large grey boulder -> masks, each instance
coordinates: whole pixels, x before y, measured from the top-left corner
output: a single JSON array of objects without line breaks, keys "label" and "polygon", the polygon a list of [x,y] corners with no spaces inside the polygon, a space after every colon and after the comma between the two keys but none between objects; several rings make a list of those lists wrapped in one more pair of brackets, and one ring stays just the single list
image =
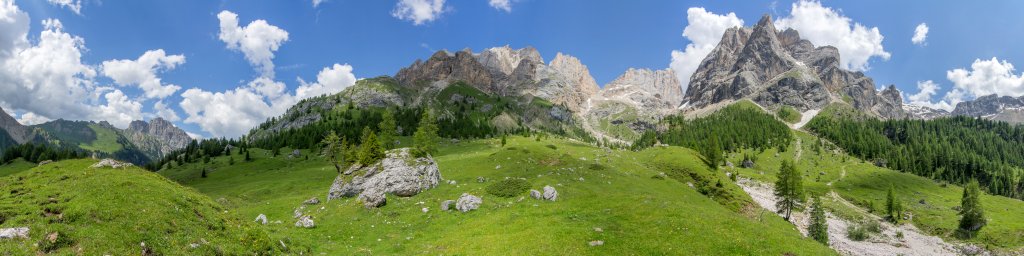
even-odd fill
[{"label": "large grey boulder", "polygon": [[482,203],[482,199],[479,197],[467,193],[463,193],[460,197],[456,203],[456,209],[462,212],[467,212],[473,210],[478,209],[480,204]]},{"label": "large grey boulder", "polygon": [[135,164],[122,162],[112,159],[108,158],[104,159],[97,163],[92,165],[91,167],[94,168],[115,168],[113,169],[125,168],[133,166]]},{"label": "large grey boulder", "polygon": [[556,201],[558,196],[558,194],[557,190],[553,187],[549,186],[545,186],[543,189],[543,198],[546,200],[552,201]]},{"label": "large grey boulder", "polygon": [[442,178],[435,161],[430,156],[415,158],[408,147],[388,151],[385,158],[378,163],[360,167],[348,175],[342,174],[336,178],[329,191],[328,200],[344,197],[352,197],[357,196],[368,207],[378,207],[384,205],[386,200],[385,193],[403,197],[413,196],[425,190],[436,187]]},{"label": "large grey boulder", "polygon": [[754,166],[754,162],[749,159],[746,159],[741,162],[741,166],[744,168],[753,168]]}]

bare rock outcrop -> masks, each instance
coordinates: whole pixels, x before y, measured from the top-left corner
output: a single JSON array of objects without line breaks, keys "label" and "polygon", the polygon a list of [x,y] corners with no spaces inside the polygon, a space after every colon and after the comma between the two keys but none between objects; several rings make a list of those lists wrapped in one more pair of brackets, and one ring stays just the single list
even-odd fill
[{"label": "bare rock outcrop", "polygon": [[386,157],[377,163],[366,166],[354,166],[352,170],[347,171],[336,178],[329,191],[328,200],[344,197],[351,197],[358,196],[367,208],[379,207],[385,204],[387,194],[403,197],[413,196],[423,191],[437,186],[441,178],[436,162],[430,156],[415,158],[409,148],[394,149],[387,152]]},{"label": "bare rock outcrop", "polygon": [[125,138],[129,140],[132,144],[146,152],[152,152],[161,157],[175,150],[184,148],[193,140],[185,132],[171,123],[159,117],[147,121],[137,120],[130,123],[128,128],[123,131]]}]

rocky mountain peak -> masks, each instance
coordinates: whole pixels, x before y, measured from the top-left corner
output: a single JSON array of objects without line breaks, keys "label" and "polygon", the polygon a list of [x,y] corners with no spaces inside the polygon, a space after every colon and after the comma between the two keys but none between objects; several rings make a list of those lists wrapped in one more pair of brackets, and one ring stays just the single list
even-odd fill
[{"label": "rocky mountain peak", "polygon": [[507,76],[512,74],[515,69],[519,66],[522,60],[528,60],[537,63],[544,63],[544,62],[539,52],[534,47],[528,47],[520,49],[513,49],[507,45],[506,46],[489,48],[477,55],[477,59],[481,64],[490,69]]},{"label": "rocky mountain peak", "polygon": [[1024,96],[1017,98],[1009,96],[1001,96],[994,94],[974,98],[974,100],[962,102],[958,103],[950,115],[959,115],[984,118],[1012,123],[1024,123]]},{"label": "rocky mountain peak", "polygon": [[679,81],[671,69],[657,70],[630,68],[616,79],[605,86],[600,92],[600,96],[606,99],[617,100],[633,104],[637,108],[645,110],[656,110],[673,109],[681,104],[683,96]]},{"label": "rocky mountain peak", "polygon": [[684,100],[688,110],[700,109],[719,102],[749,98],[762,105],[771,108],[783,105],[794,107],[802,111],[821,108],[831,102],[843,101],[861,110],[883,118],[905,118],[898,90],[876,91],[873,80],[862,73],[845,70],[840,67],[838,49],[830,46],[816,47],[809,41],[801,38],[798,30],[788,29],[780,32],[775,27],[770,16],[764,15],[753,28],[732,28],[726,30],[719,45],[703,60],[691,78]]},{"label": "rocky mountain peak", "polygon": [[192,138],[185,132],[164,119],[158,117],[146,122],[142,120],[138,120],[131,122],[128,128],[124,130],[124,136],[132,143],[140,148],[149,152],[156,152],[161,156],[172,151],[186,147],[191,142]]},{"label": "rocky mountain peak", "polygon": [[31,129],[19,123],[15,118],[10,115],[4,110],[0,107],[0,128],[1,132],[5,131],[19,144],[27,142],[31,137]]}]

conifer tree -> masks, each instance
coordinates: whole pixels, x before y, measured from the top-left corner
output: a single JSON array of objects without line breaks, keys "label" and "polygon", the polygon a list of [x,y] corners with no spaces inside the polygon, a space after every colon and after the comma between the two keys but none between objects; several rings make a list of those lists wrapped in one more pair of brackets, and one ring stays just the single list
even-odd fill
[{"label": "conifer tree", "polygon": [[899,223],[902,217],[902,206],[896,197],[896,193],[894,188],[891,184],[888,192],[886,204],[886,213],[888,214],[888,218],[894,223]]},{"label": "conifer tree", "polygon": [[250,154],[248,150],[246,150],[245,155],[244,161],[245,160],[246,162],[250,162],[252,161],[252,157],[251,159]]},{"label": "conifer tree", "polygon": [[719,136],[712,134],[709,139],[709,142],[704,150],[704,155],[707,161],[709,166],[713,169],[717,169],[721,162],[723,161],[722,150],[718,137]]},{"label": "conifer tree", "polygon": [[808,228],[808,236],[817,241],[828,246],[829,243],[827,218],[820,198],[815,196],[812,200],[811,207],[811,215],[810,224]]},{"label": "conifer tree", "polygon": [[973,180],[965,186],[961,203],[961,209],[959,213],[962,217],[959,223],[959,228],[969,237],[986,225],[987,222],[984,216],[984,211],[980,199],[981,194],[977,180]]},{"label": "conifer tree", "polygon": [[788,221],[791,217],[792,211],[799,209],[804,199],[803,181],[802,177],[791,160],[786,159],[782,162],[775,185],[774,195],[778,198],[776,205],[779,214],[784,214],[784,218]]},{"label": "conifer tree", "polygon": [[428,111],[424,111],[417,130],[414,134],[414,147],[416,148],[415,153],[420,156],[430,155],[435,151],[440,139],[438,135],[438,127],[436,121]]},{"label": "conifer tree", "polygon": [[501,146],[504,147],[506,145],[507,141],[507,134],[503,134],[501,140]]},{"label": "conifer tree", "polygon": [[381,146],[375,133],[367,127],[365,127],[363,133],[364,138],[359,152],[359,163],[363,165],[368,165],[376,163],[376,161],[383,158],[385,154],[384,150]]},{"label": "conifer tree", "polygon": [[382,113],[382,120],[378,126],[380,131],[378,136],[381,143],[384,149],[390,149],[394,146],[394,142],[397,138],[397,126],[394,114],[389,108]]}]

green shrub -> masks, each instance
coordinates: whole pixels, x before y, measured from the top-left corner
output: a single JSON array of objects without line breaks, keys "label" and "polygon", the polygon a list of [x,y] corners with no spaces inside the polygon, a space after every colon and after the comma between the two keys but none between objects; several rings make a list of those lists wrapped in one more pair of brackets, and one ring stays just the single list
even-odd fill
[{"label": "green shrub", "polygon": [[596,163],[592,163],[594,164],[590,164],[588,168],[591,170],[599,171],[604,170],[607,168],[603,165]]},{"label": "green shrub", "polygon": [[868,235],[867,230],[863,227],[859,225],[851,225],[847,227],[847,237],[852,240],[857,241],[863,241],[867,239]]},{"label": "green shrub", "polygon": [[493,183],[486,187],[486,191],[490,194],[501,197],[513,197],[521,194],[526,192],[530,187],[530,183],[524,180],[518,179],[506,179]]},{"label": "green shrub", "polygon": [[557,150],[557,147],[555,145],[549,144],[545,146],[549,148],[551,149],[556,150]]}]

